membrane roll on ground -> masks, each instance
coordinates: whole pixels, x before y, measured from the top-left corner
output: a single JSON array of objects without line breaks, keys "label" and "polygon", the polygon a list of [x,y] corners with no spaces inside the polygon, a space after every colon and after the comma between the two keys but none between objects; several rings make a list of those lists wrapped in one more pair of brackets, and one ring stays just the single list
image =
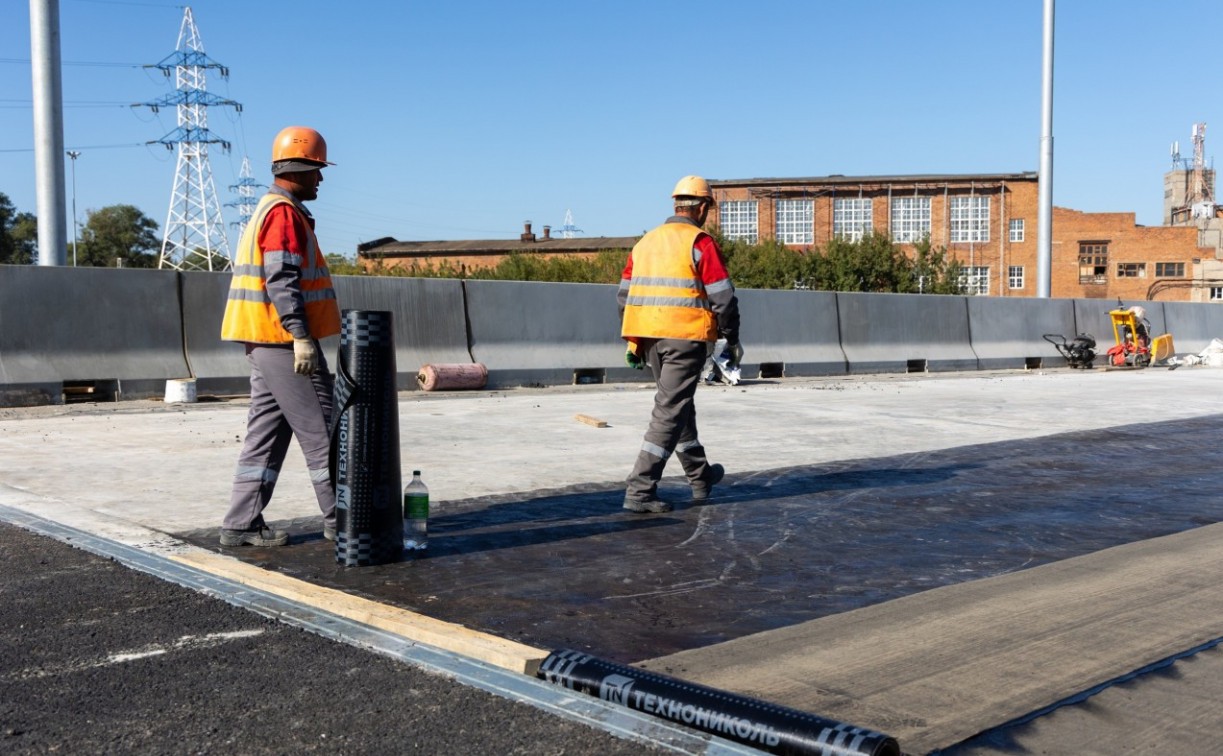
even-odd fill
[{"label": "membrane roll on ground", "polygon": [[887,735],[759,700],[599,659],[578,651],[562,649],[552,652],[541,665],[538,677],[566,688],[750,746],[769,753],[820,756],[901,756],[897,740]]},{"label": "membrane roll on ground", "polygon": [[424,364],[418,373],[417,380],[419,386],[423,391],[446,390],[479,389],[484,387],[488,373],[487,368],[481,363],[462,364],[444,363],[442,364]]},{"label": "membrane roll on ground", "polygon": [[337,563],[346,566],[368,566],[398,561],[402,555],[401,479],[395,358],[392,313],[385,311],[344,310],[342,316],[340,343],[336,371],[330,457],[331,474],[336,490],[337,537],[334,551]]}]

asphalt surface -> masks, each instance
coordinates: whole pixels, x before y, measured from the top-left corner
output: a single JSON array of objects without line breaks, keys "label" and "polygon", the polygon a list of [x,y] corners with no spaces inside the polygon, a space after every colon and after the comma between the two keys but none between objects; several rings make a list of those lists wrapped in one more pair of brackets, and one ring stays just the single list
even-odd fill
[{"label": "asphalt surface", "polygon": [[6,606],[0,616],[0,752],[8,754],[80,753],[113,754],[237,753],[246,754],[331,753],[648,754],[672,752],[553,717],[536,708],[463,685],[368,651],[338,643],[144,574],[57,541],[0,524],[0,593]]}]

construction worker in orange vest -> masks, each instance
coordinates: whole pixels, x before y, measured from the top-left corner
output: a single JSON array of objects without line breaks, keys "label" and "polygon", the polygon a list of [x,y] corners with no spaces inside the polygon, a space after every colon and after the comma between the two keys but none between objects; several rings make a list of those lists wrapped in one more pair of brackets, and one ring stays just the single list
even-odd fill
[{"label": "construction worker in orange vest", "polygon": [[670,454],[678,456],[690,485],[693,502],[704,502],[725,473],[722,464],[710,464],[697,433],[694,399],[702,368],[713,344],[720,336],[726,340],[736,368],[744,355],[739,340],[739,311],[737,298],[716,241],[702,229],[714,200],[707,181],[699,176],[686,176],[678,182],[673,192],[675,215],[647,234],[634,247],[623,272],[618,294],[622,320],[622,337],[629,342],[625,362],[637,370],[648,364],[657,385],[653,414],[634,467],[627,481],[624,508],[641,513],[668,512],[673,505],[657,498],[657,486]]},{"label": "construction worker in orange vest", "polygon": [[259,202],[239,241],[222,328],[222,340],[243,342],[251,371],[251,400],[246,437],[234,477],[230,505],[221,525],[220,545],[284,546],[289,539],[287,532],[270,528],[262,517],[277,482],[291,439],[295,436],[303,452],[323,519],[324,537],[335,540],[335,492],[328,472],[329,432],[333,401],[333,381],[318,341],[340,332],[340,314],[329,270],[314,231],[314,219],[303,203],[317,198],[323,167],[329,164],[325,139],[314,129],[296,126],[283,129],[274,140],[272,155],[273,186]]}]

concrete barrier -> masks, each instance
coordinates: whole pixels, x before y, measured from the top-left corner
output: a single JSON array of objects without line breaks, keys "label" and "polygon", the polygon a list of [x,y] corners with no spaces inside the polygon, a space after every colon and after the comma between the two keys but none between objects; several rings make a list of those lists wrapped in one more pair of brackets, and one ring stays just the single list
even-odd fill
[{"label": "concrete barrier", "polygon": [[1024,298],[1002,298],[968,297],[967,302],[971,344],[981,370],[1051,367],[1066,367],[1066,361],[1052,343],[1043,338],[1043,334],[1059,334],[1069,341],[1076,337],[1074,299],[1047,300]]},{"label": "concrete barrier", "polygon": [[[472,357],[468,347],[467,323],[464,308],[464,282],[460,280],[361,276],[334,276],[334,283],[341,310],[383,310],[392,312],[396,354],[397,388],[401,390],[414,390],[418,388],[416,376],[424,364],[451,363],[472,363]],[[333,371],[338,352],[339,338],[335,337],[324,341],[323,347]]]},{"label": "concrete barrier", "polygon": [[1223,340],[1223,307],[1217,304],[1168,302],[1162,304],[1166,332],[1172,334],[1174,346],[1177,354],[1182,355],[1199,353],[1215,338]]},{"label": "concrete barrier", "polygon": [[625,344],[621,339],[615,286],[608,284],[560,284],[535,282],[466,281],[466,290],[472,357],[489,369],[489,386],[549,385],[590,382],[642,381],[644,373],[627,368],[624,363]]},{"label": "concrete barrier", "polygon": [[971,347],[966,297],[956,296],[859,293],[838,293],[837,298],[842,346],[851,374],[971,370],[978,370],[978,359]]},{"label": "concrete barrier", "polygon": [[0,405],[62,404],[66,397],[92,399],[145,398],[163,395],[166,379],[189,377],[183,346],[177,274],[172,271],[34,266],[0,266]]},{"label": "concrete barrier", "polygon": [[741,289],[737,291],[741,314],[741,338],[744,349],[743,375],[761,377],[843,375],[848,372],[846,356],[840,345],[837,303],[837,294],[831,292],[749,290]]},{"label": "concrete barrier", "polygon": [[[167,379],[196,378],[198,393],[246,394],[249,376],[242,346],[221,342],[219,334],[230,278],[228,273],[0,266],[0,406],[62,403],[67,398],[162,397]],[[1043,333],[1094,335],[1101,355],[1115,343],[1108,311],[1141,303],[1155,335],[1172,333],[1178,354],[1199,353],[1213,338],[1223,338],[1223,307],[1214,304],[1033,299],[848,293],[740,290],[746,375],[820,375],[1019,368],[1065,364]],[[336,276],[336,288],[342,309],[387,310],[395,316],[398,389],[417,389],[416,374],[423,365],[480,362],[489,369],[489,387],[649,381],[649,374],[625,367],[614,285]],[[324,349],[333,368],[339,338],[324,341]]]},{"label": "concrete barrier", "polygon": [[205,272],[181,272],[184,333],[188,365],[197,380],[197,394],[236,395],[249,393],[249,369],[243,345],[220,340],[220,333],[231,277],[231,273]]},{"label": "concrete barrier", "polygon": [[[334,276],[333,280],[341,309],[390,311],[393,317],[396,349],[397,387],[400,391],[417,389],[416,375],[422,365],[430,363],[469,363],[462,284],[459,280],[350,276]],[[189,362],[201,391],[208,393],[246,393],[249,389],[249,369],[242,344],[221,341],[220,332],[231,275],[227,273],[201,273],[183,273],[184,319]],[[334,372],[339,346],[338,335],[323,340],[321,344],[330,369]]]}]

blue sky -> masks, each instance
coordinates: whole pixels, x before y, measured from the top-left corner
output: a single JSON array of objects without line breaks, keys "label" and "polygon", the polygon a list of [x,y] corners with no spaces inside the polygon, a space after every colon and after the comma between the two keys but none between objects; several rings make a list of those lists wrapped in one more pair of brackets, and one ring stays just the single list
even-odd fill
[{"label": "blue sky", "polygon": [[[714,178],[1036,171],[1039,166],[1042,0],[791,0],[675,2],[664,0],[598,0],[491,2],[202,0],[191,6],[207,55],[230,68],[228,80],[210,74],[208,91],[243,103],[244,109],[210,108],[208,125],[234,147],[210,150],[219,201],[229,203],[244,154],[264,183],[272,136],[285,124],[313,125],[327,137],[332,161],[314,209],[325,250],[352,256],[358,242],[385,236],[406,240],[516,238],[526,220],[560,229],[567,209],[586,236],[638,234],[669,214],[669,191],[679,177],[692,172]],[[1174,139],[1190,157],[1192,124],[1207,122],[1206,158],[1223,139],[1218,50],[1212,36],[1223,20],[1218,0],[1064,0],[1057,4],[1054,100],[1054,204],[1085,211],[1134,212],[1142,225],[1161,223],[1163,184]],[[65,146],[82,152],[75,169],[78,216],[110,204],[132,204],[163,225],[173,183],[175,155],[161,146],[144,144],[175,130],[174,109],[129,108],[171,94],[174,82],[141,65],[158,63],[175,50],[184,6],[157,0],[60,0]],[[0,188],[20,210],[35,212],[28,1],[0,0]]]}]

